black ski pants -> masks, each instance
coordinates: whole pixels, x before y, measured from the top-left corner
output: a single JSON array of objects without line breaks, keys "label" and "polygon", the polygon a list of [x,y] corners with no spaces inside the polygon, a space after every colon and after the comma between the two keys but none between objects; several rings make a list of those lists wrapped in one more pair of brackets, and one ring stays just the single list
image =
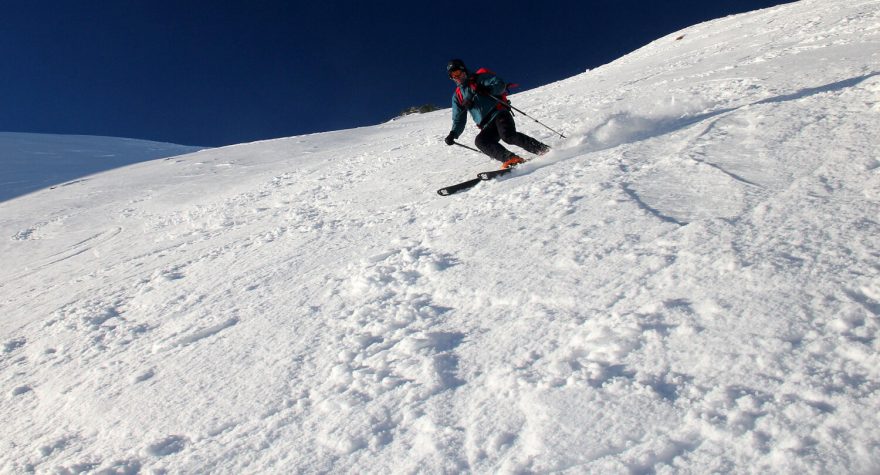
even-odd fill
[{"label": "black ski pants", "polygon": [[506,161],[516,154],[499,144],[499,139],[508,144],[518,146],[531,153],[540,155],[546,152],[550,147],[533,138],[517,131],[513,117],[509,109],[498,113],[495,119],[482,129],[475,139],[475,143],[478,149],[492,158],[502,162]]}]

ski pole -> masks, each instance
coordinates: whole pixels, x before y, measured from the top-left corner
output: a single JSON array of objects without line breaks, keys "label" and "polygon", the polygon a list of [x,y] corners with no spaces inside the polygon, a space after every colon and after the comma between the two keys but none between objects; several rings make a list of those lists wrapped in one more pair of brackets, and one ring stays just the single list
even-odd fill
[{"label": "ski pole", "polygon": [[454,144],[467,149],[474,151],[478,153],[483,153],[476,149],[460,143],[456,141],[455,140]]},{"label": "ski pole", "polygon": [[493,95],[490,94],[488,95],[499,103],[531,119],[546,128],[555,133],[559,135],[563,138],[567,138],[563,134],[553,129],[519,109],[513,106],[509,101],[505,101]]}]

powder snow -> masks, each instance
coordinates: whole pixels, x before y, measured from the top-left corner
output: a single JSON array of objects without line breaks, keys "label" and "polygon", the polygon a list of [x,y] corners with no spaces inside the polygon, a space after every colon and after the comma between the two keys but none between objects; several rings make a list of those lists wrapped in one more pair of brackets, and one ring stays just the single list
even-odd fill
[{"label": "powder snow", "polygon": [[[880,0],[808,0],[702,23],[668,35],[607,65],[512,97],[513,104],[567,134],[565,141],[521,117],[517,126],[555,149],[504,177],[447,198],[434,191],[498,165],[482,155],[442,144],[449,127],[449,110],[409,116],[382,125],[231,146],[135,164],[0,202],[0,426],[0,471],[8,473],[748,473],[879,473],[880,469],[880,70]],[[460,140],[473,142],[472,126]]]}]

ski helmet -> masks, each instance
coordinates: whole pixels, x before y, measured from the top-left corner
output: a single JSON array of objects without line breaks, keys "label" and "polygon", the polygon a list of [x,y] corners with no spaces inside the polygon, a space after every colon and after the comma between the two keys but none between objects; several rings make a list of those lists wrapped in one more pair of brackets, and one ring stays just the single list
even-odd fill
[{"label": "ski helmet", "polygon": [[450,75],[454,71],[459,70],[468,71],[463,61],[459,59],[453,59],[448,62],[447,67],[447,74]]}]

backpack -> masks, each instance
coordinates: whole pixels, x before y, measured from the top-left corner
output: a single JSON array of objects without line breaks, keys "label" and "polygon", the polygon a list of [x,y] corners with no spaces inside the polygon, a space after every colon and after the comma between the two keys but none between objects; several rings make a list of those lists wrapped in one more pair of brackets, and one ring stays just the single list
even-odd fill
[{"label": "backpack", "polygon": [[[477,92],[477,83],[476,85],[477,77],[481,74],[486,74],[486,73],[495,75],[495,73],[487,68],[480,68],[468,79],[468,85],[472,91]],[[501,103],[507,103],[508,90],[518,86],[518,84],[507,84],[504,93],[498,97],[503,102],[499,102],[495,107],[499,110],[506,110],[509,108]],[[463,98],[459,89],[458,91],[458,95],[460,102]]]}]

